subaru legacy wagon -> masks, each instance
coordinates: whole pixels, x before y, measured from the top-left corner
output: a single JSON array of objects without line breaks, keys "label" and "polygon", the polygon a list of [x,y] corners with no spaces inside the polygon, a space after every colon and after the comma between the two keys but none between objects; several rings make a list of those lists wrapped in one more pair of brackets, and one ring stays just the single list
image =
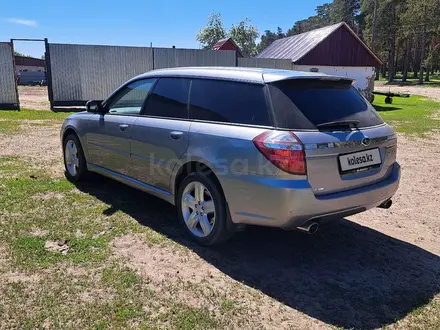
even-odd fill
[{"label": "subaru legacy wagon", "polygon": [[67,178],[74,182],[86,178],[89,172],[96,172],[158,197],[176,206],[179,219],[190,236],[201,244],[209,245],[221,242],[246,225],[258,225],[302,230],[311,233],[317,232],[320,222],[351,215],[376,207],[389,208],[399,184],[400,167],[396,160],[397,141],[395,132],[381,118],[369,103],[352,84],[352,80],[323,74],[270,69],[244,68],[198,67],[155,70],[129,80],[103,101],[88,101],[86,111],[69,116],[62,125],[61,136]]}]

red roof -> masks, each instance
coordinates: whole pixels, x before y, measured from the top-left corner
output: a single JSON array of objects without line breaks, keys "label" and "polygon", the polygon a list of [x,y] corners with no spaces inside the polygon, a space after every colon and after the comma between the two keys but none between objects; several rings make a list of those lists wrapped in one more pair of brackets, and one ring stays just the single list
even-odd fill
[{"label": "red roof", "polygon": [[290,59],[294,63],[300,65],[353,66],[373,66],[377,67],[382,64],[381,60],[356,34],[345,22],[335,24],[289,37],[276,40],[259,54],[255,57],[260,58],[283,59]]},{"label": "red roof", "polygon": [[242,53],[240,49],[233,40],[232,38],[226,38],[219,40],[212,48],[212,50],[235,50],[239,53],[238,54],[239,57],[243,57]]}]

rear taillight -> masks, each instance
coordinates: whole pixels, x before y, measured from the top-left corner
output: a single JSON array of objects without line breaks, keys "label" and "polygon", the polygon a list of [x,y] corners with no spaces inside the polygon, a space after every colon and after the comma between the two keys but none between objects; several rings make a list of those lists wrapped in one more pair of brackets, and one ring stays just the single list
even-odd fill
[{"label": "rear taillight", "polygon": [[282,170],[289,173],[299,175],[306,175],[306,166],[304,146],[296,135],[290,132],[274,131],[267,131],[253,138],[253,141],[258,150],[273,164]]}]

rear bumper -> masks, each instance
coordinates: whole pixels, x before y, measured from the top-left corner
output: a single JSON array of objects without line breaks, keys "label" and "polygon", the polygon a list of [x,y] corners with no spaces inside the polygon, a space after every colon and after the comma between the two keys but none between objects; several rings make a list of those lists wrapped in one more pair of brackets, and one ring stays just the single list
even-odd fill
[{"label": "rear bumper", "polygon": [[342,192],[320,196],[315,195],[307,180],[286,180],[262,178],[254,176],[245,176],[237,178],[225,178],[221,181],[229,207],[233,223],[238,223],[287,228],[291,228],[299,226],[310,220],[337,217],[343,217],[361,212],[377,206],[394,195],[398,188],[400,179],[400,166],[396,161],[389,176],[384,180],[371,185]]}]

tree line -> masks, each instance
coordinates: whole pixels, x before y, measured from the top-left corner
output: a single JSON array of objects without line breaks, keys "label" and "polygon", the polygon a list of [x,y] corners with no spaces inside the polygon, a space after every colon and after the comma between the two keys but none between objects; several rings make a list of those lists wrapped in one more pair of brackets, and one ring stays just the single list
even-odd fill
[{"label": "tree line", "polygon": [[[33,58],[33,56],[31,55],[26,55],[20,52],[16,51],[14,51],[14,56],[18,56],[25,57]],[[42,55],[41,58],[43,60],[45,60],[45,55]]]},{"label": "tree line", "polygon": [[401,72],[401,78],[404,83],[409,77],[418,79],[420,84],[430,79],[430,74],[440,69],[440,0],[336,0],[316,7],[316,14],[307,18],[296,22],[285,33],[280,26],[276,31],[265,30],[258,43],[259,30],[247,18],[235,25],[227,32],[224,27],[219,13],[210,14],[207,25],[198,32],[197,39],[204,48],[211,48],[220,38],[231,37],[241,49],[245,56],[254,56],[278,39],[295,35],[343,21],[347,23],[357,34],[381,59],[385,63],[377,73],[391,81],[395,79],[397,72]]}]

